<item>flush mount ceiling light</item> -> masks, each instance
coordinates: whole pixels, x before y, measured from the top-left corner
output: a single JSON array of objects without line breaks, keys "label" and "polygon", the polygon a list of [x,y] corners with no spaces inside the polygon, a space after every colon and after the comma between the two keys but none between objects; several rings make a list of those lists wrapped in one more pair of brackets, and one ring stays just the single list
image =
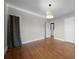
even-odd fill
[{"label": "flush mount ceiling light", "polygon": [[49,4],[49,5],[46,18],[49,19],[55,18],[54,17],[52,14],[51,4]]}]

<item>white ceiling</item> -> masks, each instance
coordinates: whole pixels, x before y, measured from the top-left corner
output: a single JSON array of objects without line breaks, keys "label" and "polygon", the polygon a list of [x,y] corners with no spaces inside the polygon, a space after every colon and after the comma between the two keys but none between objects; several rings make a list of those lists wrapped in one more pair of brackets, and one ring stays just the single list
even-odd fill
[{"label": "white ceiling", "polygon": [[[33,12],[37,13],[41,15],[46,16],[47,11],[49,2],[48,0],[5,0],[6,3],[7,1],[7,3],[18,7],[23,9],[32,11]],[[55,17],[61,16],[68,13],[73,12],[75,9],[75,0],[50,0],[52,4],[52,11]]]}]

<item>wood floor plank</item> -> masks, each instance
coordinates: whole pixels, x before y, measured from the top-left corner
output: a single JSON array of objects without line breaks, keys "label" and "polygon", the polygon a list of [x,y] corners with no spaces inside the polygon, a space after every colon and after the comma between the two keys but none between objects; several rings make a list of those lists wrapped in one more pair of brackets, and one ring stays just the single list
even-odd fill
[{"label": "wood floor plank", "polygon": [[5,55],[5,59],[75,59],[75,54],[74,56],[75,52],[74,50],[75,48],[75,44],[70,43],[57,40],[54,40],[49,38],[45,40],[41,40],[39,41],[33,42],[26,44],[22,45],[22,47],[12,48],[14,49],[8,49],[8,50]]}]

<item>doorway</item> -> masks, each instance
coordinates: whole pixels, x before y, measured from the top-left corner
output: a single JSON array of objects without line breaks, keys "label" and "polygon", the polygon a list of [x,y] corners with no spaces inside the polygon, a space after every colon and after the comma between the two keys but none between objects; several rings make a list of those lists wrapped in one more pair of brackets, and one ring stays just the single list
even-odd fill
[{"label": "doorway", "polygon": [[20,46],[21,46],[20,31],[20,17],[19,16],[9,15],[8,21],[8,25],[7,38],[7,42],[8,48],[14,48]]},{"label": "doorway", "polygon": [[54,23],[50,23],[50,36],[53,40],[54,38],[54,34],[55,24]]}]

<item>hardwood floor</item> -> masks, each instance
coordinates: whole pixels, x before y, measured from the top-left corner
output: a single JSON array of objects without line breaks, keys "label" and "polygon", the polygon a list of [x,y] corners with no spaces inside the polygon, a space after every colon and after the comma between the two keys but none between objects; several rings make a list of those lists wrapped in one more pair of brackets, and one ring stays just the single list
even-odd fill
[{"label": "hardwood floor", "polygon": [[11,49],[8,50],[5,55],[5,59],[75,59],[75,57],[74,53],[75,55],[74,48],[75,50],[74,46],[75,48],[74,44],[60,41],[59,40],[47,39],[46,40],[42,40],[34,42],[33,42],[26,44],[25,44],[21,47],[19,47]]}]

